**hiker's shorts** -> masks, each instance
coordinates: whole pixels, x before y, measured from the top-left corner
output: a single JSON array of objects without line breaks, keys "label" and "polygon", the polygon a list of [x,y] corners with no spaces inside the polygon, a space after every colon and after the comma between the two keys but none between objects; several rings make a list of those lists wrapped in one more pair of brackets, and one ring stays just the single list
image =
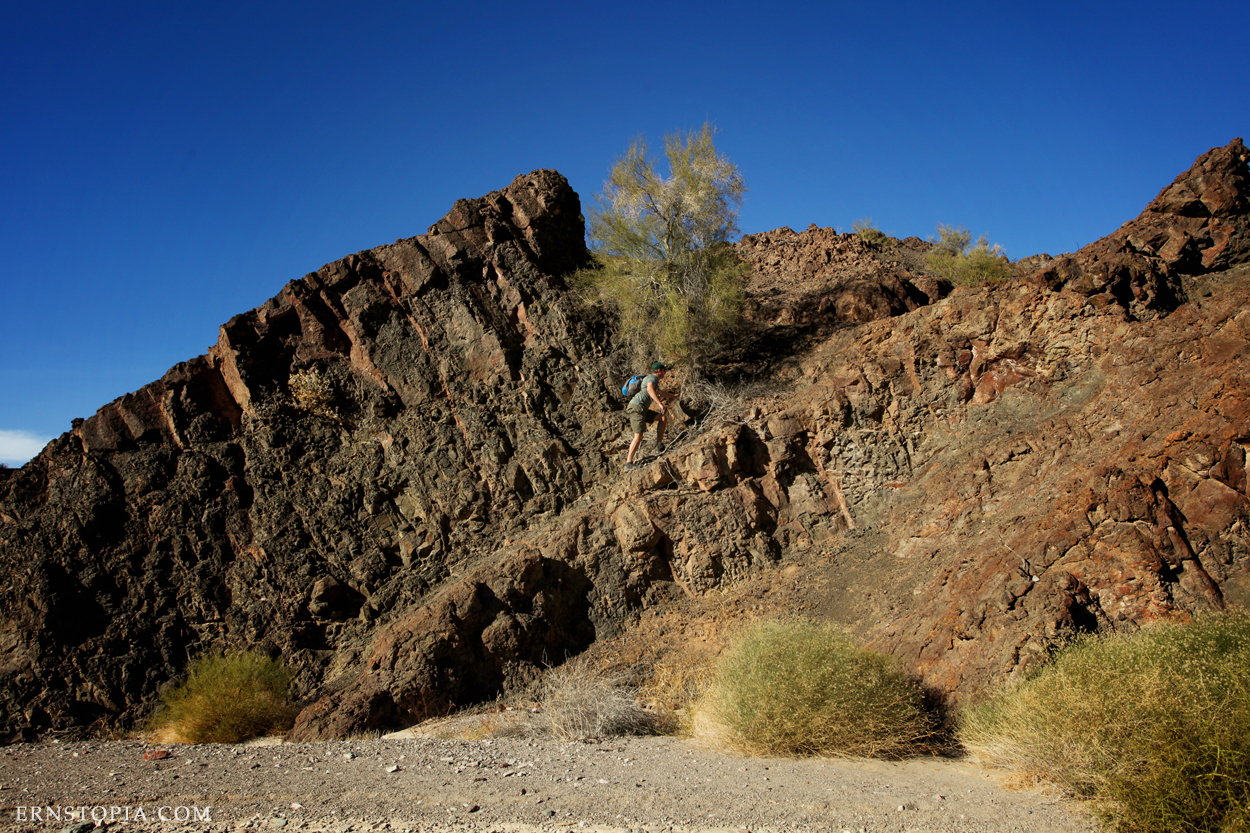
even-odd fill
[{"label": "hiker's shorts", "polygon": [[653,422],[659,416],[659,412],[651,410],[649,406],[637,407],[631,404],[625,410],[629,417],[632,432],[635,434],[645,433],[647,426]]}]

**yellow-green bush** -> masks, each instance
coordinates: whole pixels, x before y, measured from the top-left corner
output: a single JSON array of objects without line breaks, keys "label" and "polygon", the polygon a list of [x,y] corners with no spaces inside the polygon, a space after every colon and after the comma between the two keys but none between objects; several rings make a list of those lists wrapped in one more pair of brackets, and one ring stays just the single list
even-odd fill
[{"label": "yellow-green bush", "polygon": [[618,319],[618,335],[637,364],[657,356],[685,361],[697,369],[702,358],[718,348],[741,319],[742,285],[749,270],[729,243],[737,234],[737,214],[746,190],[739,169],[717,151],[712,140],[717,130],[707,123],[697,132],[668,134],[664,139],[664,158],[670,175],[664,176],[641,138],[632,143],[624,156],[615,162],[602,192],[587,209],[587,242],[595,254],[595,265],[573,276],[587,300],[603,303]]},{"label": "yellow-green bush", "polygon": [[981,759],[1057,784],[1074,795],[1094,800],[1106,821],[1119,831],[1250,831],[1250,616],[1243,612],[1205,616],[1191,624],[1159,623],[1135,634],[1083,639],[1068,647],[1034,677],[967,712],[962,719],[962,740]]},{"label": "yellow-green bush", "polygon": [[191,662],[182,681],[161,694],[162,707],[155,716],[150,727],[152,732],[163,740],[192,743],[214,742],[232,743],[263,734],[289,729],[297,711],[288,697],[292,676],[280,661],[251,651],[234,651],[207,655]]},{"label": "yellow-green bush", "polygon": [[852,231],[863,241],[871,245],[890,248],[892,241],[886,234],[875,227],[871,217],[858,219],[852,223]]},{"label": "yellow-green bush", "polygon": [[939,224],[936,245],[926,256],[926,264],[929,270],[957,285],[972,286],[988,283],[996,283],[1005,280],[1010,275],[1010,263],[997,243],[991,247],[984,235],[979,238],[974,247],[971,242],[971,234],[963,227],[956,228]]},{"label": "yellow-green bush", "polygon": [[712,722],[722,727],[730,744],[754,754],[789,755],[892,756],[909,752],[931,736],[935,721],[925,709],[921,690],[888,658],[857,646],[836,627],[801,623],[766,622],[750,626],[729,643],[716,665],[713,681],[701,705]]}]

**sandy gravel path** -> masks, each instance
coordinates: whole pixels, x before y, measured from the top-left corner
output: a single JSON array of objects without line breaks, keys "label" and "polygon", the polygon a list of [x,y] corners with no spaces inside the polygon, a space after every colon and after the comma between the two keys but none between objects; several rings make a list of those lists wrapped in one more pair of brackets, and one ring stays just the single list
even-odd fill
[{"label": "sandy gravel path", "polygon": [[80,811],[115,830],[208,831],[262,830],[361,831],[374,830],[535,832],[540,831],[854,831],[959,831],[1069,833],[1098,829],[1080,808],[1039,792],[1006,790],[984,772],[967,762],[933,759],[896,762],[749,758],[704,748],[677,738],[651,737],[584,743],[505,738],[477,741],[416,738],[277,745],[202,745],[155,747],[136,741],[22,744],[0,748],[0,830],[87,830],[70,813]]}]

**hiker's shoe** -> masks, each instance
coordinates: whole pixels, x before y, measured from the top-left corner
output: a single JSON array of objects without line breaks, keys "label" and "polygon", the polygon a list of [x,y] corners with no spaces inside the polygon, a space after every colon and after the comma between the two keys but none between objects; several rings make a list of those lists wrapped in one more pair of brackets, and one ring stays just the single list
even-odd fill
[{"label": "hiker's shoe", "polygon": [[631,462],[626,462],[623,466],[623,471],[628,472],[636,470],[640,468],[640,464]]},{"label": "hiker's shoe", "polygon": [[662,453],[666,451],[667,446],[663,443],[656,443],[655,447],[656,453]]}]

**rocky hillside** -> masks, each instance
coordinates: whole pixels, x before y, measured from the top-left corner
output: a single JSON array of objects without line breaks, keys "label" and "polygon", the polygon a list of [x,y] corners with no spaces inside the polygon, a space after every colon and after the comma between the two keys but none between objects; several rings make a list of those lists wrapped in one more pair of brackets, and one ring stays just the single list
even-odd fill
[{"label": "rocky hillside", "polygon": [[544,665],[585,650],[644,643],[652,655],[685,642],[702,619],[786,612],[836,619],[906,662],[939,694],[962,700],[1024,669],[1064,635],[1250,602],[1245,445],[1250,439],[1246,376],[1250,328],[1250,183],[1246,149],[1239,139],[1202,157],[1131,223],[1071,256],[1030,259],[1006,285],[953,289],[924,272],[922,240],[874,245],[824,228],[748,235],[737,248],[752,268],[743,338],[713,366],[722,379],[766,381],[768,388],[687,386],[672,449],[638,472],[620,473],[626,437],[608,321],[580,303],[563,278],[586,258],[578,197],[557,173],[538,170],[479,200],[463,200],[425,235],[354,255],[289,284],[272,301],[227,323],[212,351],[100,410],[21,469],[0,476],[0,738],[133,725],[191,656],[219,646],[249,646],[279,653],[296,668],[307,703],[293,736],[312,739],[404,724],[532,682]]}]

